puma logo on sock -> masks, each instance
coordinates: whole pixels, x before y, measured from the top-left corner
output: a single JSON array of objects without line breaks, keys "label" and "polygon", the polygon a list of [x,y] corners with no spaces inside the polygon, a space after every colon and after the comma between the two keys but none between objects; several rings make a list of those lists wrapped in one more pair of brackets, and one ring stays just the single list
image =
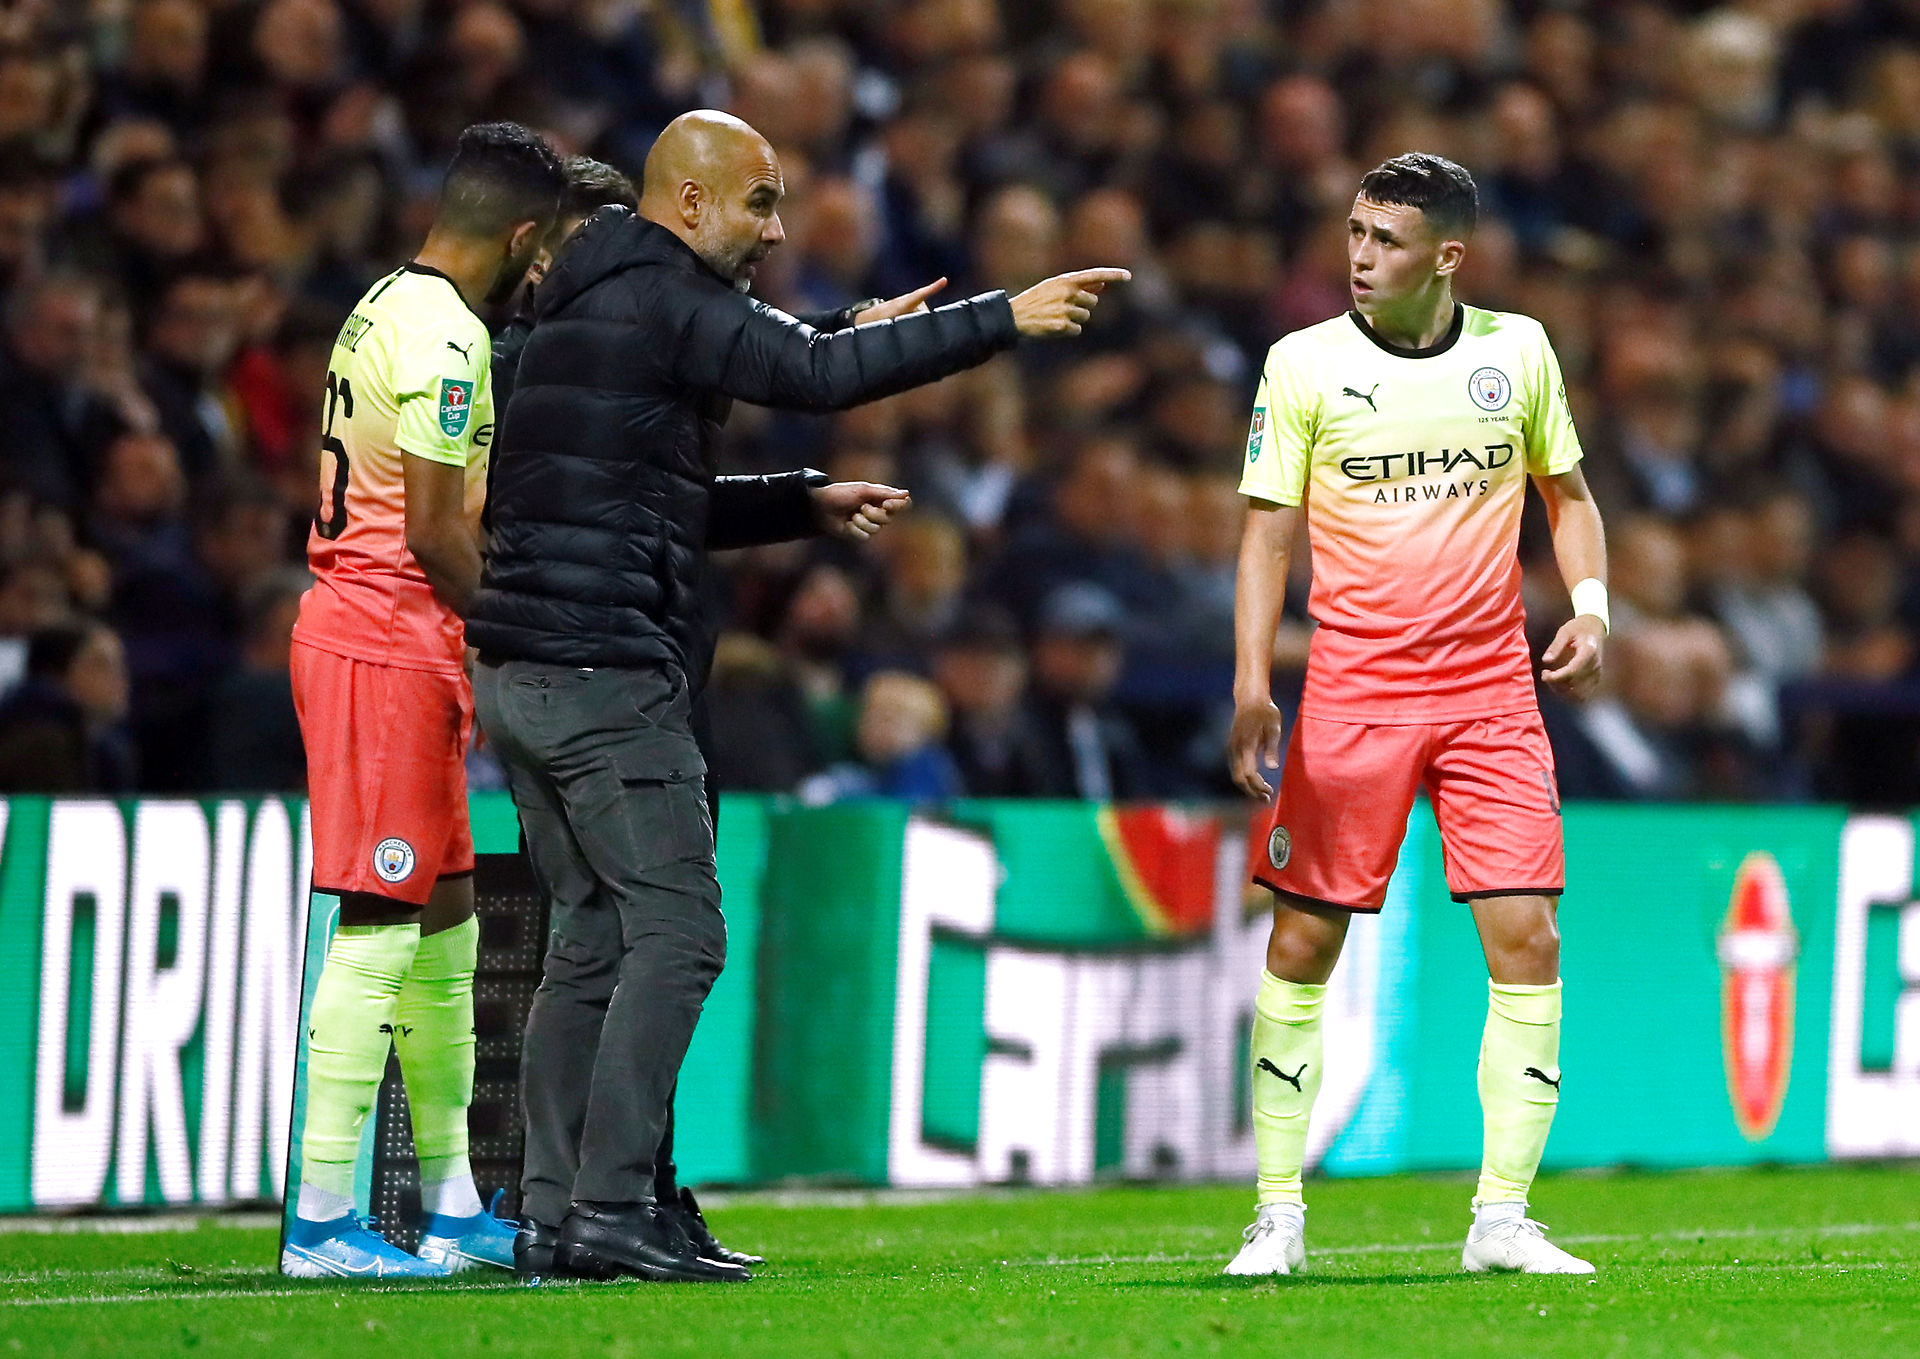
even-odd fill
[{"label": "puma logo on sock", "polygon": [[1550,1078],[1542,1071],[1535,1067],[1530,1066],[1524,1069],[1523,1075],[1536,1079],[1553,1088],[1557,1091],[1560,1087],[1560,1080]]},{"label": "puma logo on sock", "polygon": [[1279,1068],[1267,1058],[1263,1057],[1257,1061],[1257,1067],[1292,1085],[1296,1092],[1303,1092],[1301,1081],[1301,1077],[1304,1073],[1307,1064],[1303,1063],[1297,1072],[1290,1075]]}]

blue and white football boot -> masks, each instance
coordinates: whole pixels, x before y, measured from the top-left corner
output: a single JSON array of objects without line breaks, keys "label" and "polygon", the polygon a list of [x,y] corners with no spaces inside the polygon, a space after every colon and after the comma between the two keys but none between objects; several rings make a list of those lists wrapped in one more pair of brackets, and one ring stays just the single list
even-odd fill
[{"label": "blue and white football boot", "polygon": [[450,1275],[489,1266],[511,1271],[515,1270],[514,1247],[518,1224],[495,1216],[505,1191],[497,1190],[489,1207],[471,1216],[453,1217],[434,1214],[426,1217],[417,1256],[420,1261],[437,1266]]},{"label": "blue and white football boot", "polygon": [[353,1212],[322,1223],[296,1218],[289,1231],[281,1259],[281,1272],[290,1277],[376,1279],[445,1277],[451,1271],[443,1265],[404,1252],[381,1237],[370,1222]]}]

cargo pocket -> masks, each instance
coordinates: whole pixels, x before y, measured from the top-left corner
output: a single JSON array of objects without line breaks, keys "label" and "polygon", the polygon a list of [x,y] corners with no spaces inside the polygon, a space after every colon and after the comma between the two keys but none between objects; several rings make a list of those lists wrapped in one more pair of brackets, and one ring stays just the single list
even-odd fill
[{"label": "cargo pocket", "polygon": [[642,871],[671,863],[712,858],[714,843],[704,786],[705,762],[690,734],[654,727],[645,740],[635,741],[619,751],[611,763],[621,785],[621,819],[629,829],[633,865]]}]

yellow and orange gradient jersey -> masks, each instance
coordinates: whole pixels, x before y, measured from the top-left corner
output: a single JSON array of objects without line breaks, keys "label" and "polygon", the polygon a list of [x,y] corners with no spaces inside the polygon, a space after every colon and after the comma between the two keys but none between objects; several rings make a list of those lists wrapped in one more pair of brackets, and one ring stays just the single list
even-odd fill
[{"label": "yellow and orange gradient jersey", "polygon": [[304,599],[294,636],[310,645],[348,658],[407,669],[458,672],[464,668],[463,621],[439,602],[406,542],[403,456],[407,454],[465,468],[465,512],[471,531],[478,532],[494,423],[489,332],[446,275],[411,263],[380,281],[356,304],[333,346],[323,399],[319,498],[307,554],[316,584]]},{"label": "yellow and orange gradient jersey", "polygon": [[1527,476],[1565,473],[1582,459],[1557,360],[1541,325],[1530,318],[1459,305],[1449,334],[1428,349],[1404,350],[1386,345],[1355,312],[1287,335],[1269,350],[1252,419],[1240,492],[1260,502],[1305,506],[1313,573],[1310,610],[1318,626],[1311,644],[1302,712],[1326,719],[1375,724],[1426,724],[1523,711],[1535,707],[1521,598],[1517,543]]}]

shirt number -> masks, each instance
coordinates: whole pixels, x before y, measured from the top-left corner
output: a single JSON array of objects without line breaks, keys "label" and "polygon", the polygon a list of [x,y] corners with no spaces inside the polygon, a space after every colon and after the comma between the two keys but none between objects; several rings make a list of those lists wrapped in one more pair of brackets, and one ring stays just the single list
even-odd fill
[{"label": "shirt number", "polygon": [[325,540],[337,539],[347,526],[346,494],[349,472],[349,466],[344,443],[332,433],[337,407],[349,421],[353,415],[353,399],[349,380],[329,371],[326,380],[327,402],[321,450],[334,456],[334,467],[329,497],[331,509],[329,516],[323,519],[320,512],[329,509],[324,500],[314,517],[315,530]]}]

